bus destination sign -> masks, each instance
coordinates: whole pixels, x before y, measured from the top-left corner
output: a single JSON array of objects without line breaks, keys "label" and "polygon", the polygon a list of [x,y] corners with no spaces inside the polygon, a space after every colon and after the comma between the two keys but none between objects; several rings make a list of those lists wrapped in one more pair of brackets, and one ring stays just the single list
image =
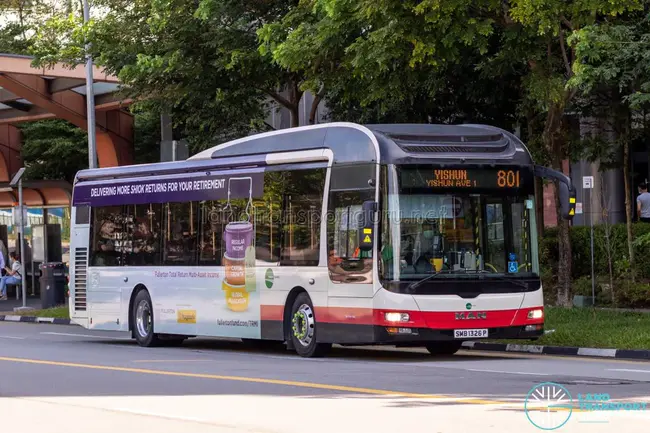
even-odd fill
[{"label": "bus destination sign", "polygon": [[518,167],[496,168],[425,168],[419,167],[415,169],[403,168],[401,172],[401,183],[403,188],[460,189],[518,189],[530,186],[530,172]]}]

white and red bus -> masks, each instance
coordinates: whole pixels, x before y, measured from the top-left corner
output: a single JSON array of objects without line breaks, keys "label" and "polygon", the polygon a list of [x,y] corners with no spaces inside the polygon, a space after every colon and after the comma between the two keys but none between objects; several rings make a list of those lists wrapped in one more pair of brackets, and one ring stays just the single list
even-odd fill
[{"label": "white and red bus", "polygon": [[76,174],[72,207],[70,310],[72,321],[88,329],[129,331],[141,346],[178,344],[195,336],[230,337],[262,342],[281,342],[304,357],[323,355],[334,344],[349,345],[382,344],[426,347],[433,354],[454,354],[467,339],[534,339],[543,334],[544,310],[539,268],[534,185],[536,175],[556,180],[565,219],[574,214],[575,190],[567,176],[535,164],[521,140],[501,129],[482,125],[360,125],[349,123],[332,123],[270,132],[238,139],[201,152],[184,161],[84,170]]}]

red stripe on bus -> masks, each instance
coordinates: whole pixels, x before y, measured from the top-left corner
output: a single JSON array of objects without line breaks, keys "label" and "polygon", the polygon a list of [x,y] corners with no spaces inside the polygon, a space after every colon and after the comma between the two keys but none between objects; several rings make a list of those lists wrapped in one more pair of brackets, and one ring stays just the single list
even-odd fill
[{"label": "red stripe on bus", "polygon": [[280,305],[261,305],[260,312],[260,316],[261,320],[270,320],[283,321],[284,310],[284,306]]},{"label": "red stripe on bus", "polygon": [[[544,318],[538,319],[528,319],[529,311],[544,308],[538,307],[504,310],[473,311],[463,310],[447,312],[396,310],[385,310],[366,308],[334,307],[315,307],[315,312],[318,322],[327,323],[341,323],[361,325],[392,326],[439,329],[459,329],[488,328],[531,325],[532,324],[544,324]],[[264,305],[260,307],[262,320],[283,320],[284,307]],[[391,322],[386,320],[385,314],[392,312],[409,313],[409,322]],[[479,312],[485,314],[484,318],[480,318]],[[457,318],[457,313],[462,313],[462,318]]]},{"label": "red stripe on bus", "polygon": [[336,307],[316,307],[316,314],[317,320],[326,323],[344,323],[368,325],[374,324],[373,309],[369,308]]}]

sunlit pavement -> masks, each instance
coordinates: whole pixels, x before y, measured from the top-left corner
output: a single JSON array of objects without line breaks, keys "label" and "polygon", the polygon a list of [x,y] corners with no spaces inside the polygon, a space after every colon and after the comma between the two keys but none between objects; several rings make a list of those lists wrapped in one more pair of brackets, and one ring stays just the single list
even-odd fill
[{"label": "sunlit pavement", "polygon": [[[330,357],[313,360],[303,359],[282,350],[250,350],[239,343],[210,340],[191,341],[184,347],[147,349],[135,346],[124,334],[90,333],[77,327],[1,323],[0,328],[0,402],[2,431],[34,431],[45,428],[52,433],[135,431],[140,428],[158,432],[362,432],[420,431],[425,432],[513,431],[522,432],[544,431],[533,424],[546,428],[561,425],[557,432],[635,432],[648,431],[650,411],[587,412],[576,404],[580,393],[609,393],[614,400],[650,403],[650,363],[536,356],[532,355],[502,356],[494,354],[466,353],[438,359],[413,350],[336,349]],[[574,411],[564,408],[547,411],[545,403],[526,414],[523,403],[530,389],[543,382],[557,382],[572,395]]]},{"label": "sunlit pavement", "polygon": [[[352,395],[329,397],[306,394],[301,396],[222,395],[186,396],[64,397],[5,399],[0,400],[4,412],[12,414],[2,422],[7,431],[33,431],[46,425],[49,432],[73,433],[129,431],[140,429],[161,432],[191,431],[196,432],[272,432],[303,433],[307,431],[316,433],[345,432],[383,432],[410,431],[435,432],[500,431],[507,430],[521,432],[543,431],[533,426],[521,409],[522,404],[504,405],[460,405],[450,401],[404,398],[358,396]],[[613,428],[628,432],[647,431],[648,415],[639,413],[591,414],[574,413],[559,431],[576,432],[611,432]]]}]

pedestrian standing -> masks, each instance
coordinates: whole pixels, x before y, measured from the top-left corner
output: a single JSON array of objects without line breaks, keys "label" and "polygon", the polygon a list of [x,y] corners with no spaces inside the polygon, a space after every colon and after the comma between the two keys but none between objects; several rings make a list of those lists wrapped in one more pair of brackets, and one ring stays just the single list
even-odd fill
[{"label": "pedestrian standing", "polygon": [[638,186],[639,195],[637,198],[637,217],[639,221],[644,222],[650,223],[650,193],[648,193],[648,185],[644,182]]}]

